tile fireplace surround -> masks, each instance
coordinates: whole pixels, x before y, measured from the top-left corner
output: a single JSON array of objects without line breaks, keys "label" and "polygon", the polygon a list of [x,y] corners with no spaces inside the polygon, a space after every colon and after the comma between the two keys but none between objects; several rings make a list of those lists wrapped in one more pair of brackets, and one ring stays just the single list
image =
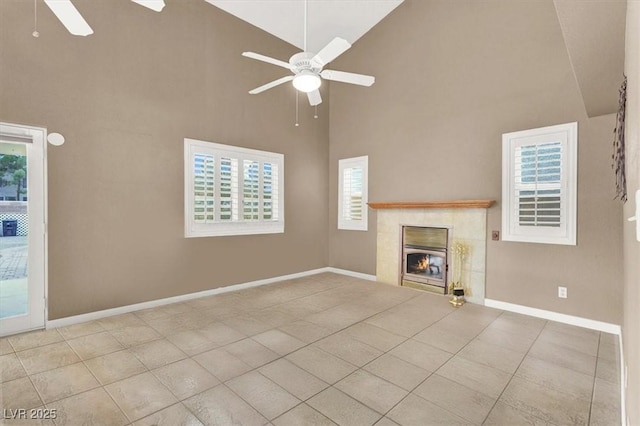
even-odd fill
[{"label": "tile fireplace surround", "polygon": [[[462,268],[461,282],[466,286],[466,301],[484,305],[486,261],[486,209],[495,202],[490,200],[435,202],[415,203],[369,203],[369,207],[378,210],[377,219],[377,254],[376,273],[377,281],[393,285],[400,284],[402,226],[440,227],[449,229],[452,244],[459,242],[468,247],[468,252]],[[448,256],[449,267],[448,284],[456,275],[453,257],[450,246]]]}]

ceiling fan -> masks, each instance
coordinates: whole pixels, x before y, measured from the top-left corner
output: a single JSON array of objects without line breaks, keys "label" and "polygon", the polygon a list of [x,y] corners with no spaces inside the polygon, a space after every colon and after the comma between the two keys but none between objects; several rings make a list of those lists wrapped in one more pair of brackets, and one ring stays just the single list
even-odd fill
[{"label": "ceiling fan", "polygon": [[[93,30],[78,11],[70,0],[44,0],[45,3],[72,35],[85,36],[93,34]],[[131,0],[131,1],[155,11],[160,12],[165,6],[164,0]]]},{"label": "ceiling fan", "polygon": [[370,86],[375,82],[375,78],[371,76],[340,71],[322,69],[352,46],[344,39],[339,37],[335,38],[316,54],[307,51],[307,1],[305,0],[304,25],[304,51],[293,55],[288,62],[289,63],[253,52],[242,52],[243,56],[258,60],[282,67],[292,71],[293,75],[286,76],[251,90],[249,94],[257,94],[290,81],[297,90],[307,93],[309,101],[312,106],[319,105],[322,101],[319,89],[322,79],[366,86]]}]

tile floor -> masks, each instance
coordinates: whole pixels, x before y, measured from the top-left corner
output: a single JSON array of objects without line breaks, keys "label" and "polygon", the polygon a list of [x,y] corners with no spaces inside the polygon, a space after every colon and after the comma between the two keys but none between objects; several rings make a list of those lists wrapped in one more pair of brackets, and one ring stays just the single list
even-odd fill
[{"label": "tile floor", "polygon": [[8,424],[107,425],[375,425],[545,425],[620,425],[618,348],[616,336],[469,304],[457,309],[450,306],[445,297],[406,288],[398,288],[334,274],[319,275],[155,308],[62,328],[18,335],[0,340],[0,401],[5,418],[18,409],[55,409],[56,420],[3,420]]}]

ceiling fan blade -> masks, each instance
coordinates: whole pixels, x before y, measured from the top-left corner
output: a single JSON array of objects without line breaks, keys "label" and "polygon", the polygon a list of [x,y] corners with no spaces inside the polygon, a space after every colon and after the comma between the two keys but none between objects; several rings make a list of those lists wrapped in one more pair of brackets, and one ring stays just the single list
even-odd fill
[{"label": "ceiling fan blade", "polygon": [[140,5],[148,8],[157,12],[160,12],[165,7],[165,3],[164,0],[131,0],[131,1]]},{"label": "ceiling fan blade", "polygon": [[250,94],[257,94],[277,86],[279,85],[293,80],[294,76],[290,75],[292,76],[286,76],[266,84],[249,91]]},{"label": "ceiling fan blade", "polygon": [[86,21],[71,2],[70,0],[44,0],[45,4],[47,5],[60,21],[72,35],[85,36],[93,34],[93,31]]},{"label": "ceiling fan blade", "polygon": [[317,63],[322,67],[329,63],[339,56],[351,47],[351,46],[346,40],[339,37],[336,37],[319,52],[312,58],[312,61]]},{"label": "ceiling fan blade", "polygon": [[286,62],[276,59],[252,52],[243,52],[242,55],[243,56],[265,62],[282,67],[290,70],[291,68],[290,64]]},{"label": "ceiling fan blade", "polygon": [[345,72],[332,70],[323,70],[320,74],[323,78],[328,80],[347,83],[360,85],[365,86],[371,86],[375,81],[375,77],[366,75]]},{"label": "ceiling fan blade", "polygon": [[309,101],[311,106],[315,106],[320,104],[321,102],[322,104],[322,99],[319,90],[315,90],[307,93]]}]

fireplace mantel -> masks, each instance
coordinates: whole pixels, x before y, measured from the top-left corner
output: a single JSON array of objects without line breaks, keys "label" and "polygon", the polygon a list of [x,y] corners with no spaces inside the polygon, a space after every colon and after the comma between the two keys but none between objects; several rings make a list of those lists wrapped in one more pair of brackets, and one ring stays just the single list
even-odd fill
[{"label": "fireplace mantel", "polygon": [[495,202],[495,200],[454,200],[450,201],[413,202],[372,202],[368,203],[369,207],[376,210],[383,209],[445,209],[458,208],[462,209],[471,208],[490,208]]}]

